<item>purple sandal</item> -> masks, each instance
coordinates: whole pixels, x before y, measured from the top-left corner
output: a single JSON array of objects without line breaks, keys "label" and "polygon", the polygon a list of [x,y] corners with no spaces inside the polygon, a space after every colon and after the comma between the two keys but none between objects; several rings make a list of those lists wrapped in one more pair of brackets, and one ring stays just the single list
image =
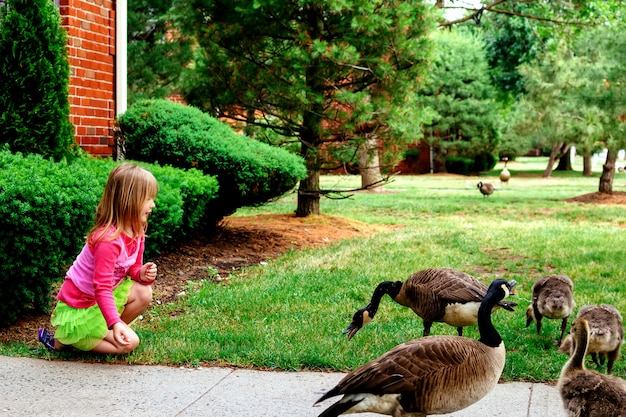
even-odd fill
[{"label": "purple sandal", "polygon": [[53,333],[49,333],[45,328],[40,328],[38,332],[38,340],[51,352],[55,352],[55,344],[54,335]]}]

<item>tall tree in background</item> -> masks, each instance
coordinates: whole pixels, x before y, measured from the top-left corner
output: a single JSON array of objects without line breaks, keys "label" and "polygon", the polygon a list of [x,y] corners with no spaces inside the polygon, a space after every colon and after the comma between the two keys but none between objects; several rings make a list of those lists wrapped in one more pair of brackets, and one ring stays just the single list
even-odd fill
[{"label": "tall tree in background", "polygon": [[[519,64],[528,64],[539,53],[554,51],[553,46],[564,41],[568,46],[580,34],[588,31],[595,26],[619,26],[624,19],[623,6],[620,1],[580,0],[576,1],[562,0],[557,1],[525,0],[491,0],[475,6],[468,7],[463,17],[452,21],[442,22],[443,26],[465,22],[476,28],[482,27],[487,44],[492,76],[503,93],[499,97],[506,102],[512,103],[521,93],[526,92],[521,75],[518,70]],[[571,122],[570,127],[577,124],[580,135],[577,149],[586,153],[597,147],[593,138],[598,134],[597,124],[585,127],[583,118]],[[516,126],[504,135],[503,146],[504,153],[512,153],[524,146],[525,140],[518,141],[517,136],[511,133],[521,126]],[[564,152],[560,152],[558,170],[571,170],[571,147],[563,145]],[[445,1],[446,6],[463,6],[463,2]],[[530,104],[527,97],[519,102],[523,106]],[[593,118],[594,110],[587,106],[590,113],[586,118]],[[518,105],[514,112],[519,116],[521,110]]]},{"label": "tall tree in background", "polygon": [[586,64],[581,71],[581,77],[584,81],[580,89],[579,99],[585,104],[598,109],[597,115],[591,123],[598,123],[601,127],[601,140],[607,151],[607,156],[599,182],[599,193],[611,193],[615,171],[615,164],[619,150],[626,148],[626,74],[624,70],[626,63],[626,36],[622,29],[623,25],[607,25],[599,28],[579,38],[575,48],[575,52],[586,59]]},{"label": "tall tree in background", "polygon": [[301,217],[319,213],[320,190],[319,175],[326,162],[325,156],[334,143],[351,143],[355,151],[366,141],[366,133],[376,132],[412,140],[420,133],[424,110],[414,105],[415,91],[422,81],[430,49],[429,33],[433,25],[430,15],[431,6],[418,1],[379,0],[375,1],[343,0],[247,0],[228,2],[208,0],[180,1],[177,7],[179,29],[198,40],[197,55],[186,79],[185,97],[188,102],[214,115],[257,125],[299,142],[301,155],[307,160],[308,176],[300,183],[296,215]]},{"label": "tall tree in background", "polygon": [[580,86],[581,81],[576,70],[578,63],[577,58],[571,56],[570,51],[563,42],[557,49],[539,55],[537,59],[530,64],[525,64],[520,67],[520,73],[524,76],[526,93],[523,99],[517,104],[525,110],[519,114],[524,116],[513,122],[520,125],[516,130],[527,130],[534,138],[533,142],[539,147],[551,149],[550,157],[543,174],[544,178],[550,177],[556,161],[564,155],[568,154],[570,148],[576,142],[578,135],[574,125],[574,119],[580,117],[580,109],[572,99],[573,91]]},{"label": "tall tree in background", "polygon": [[[494,83],[501,92],[501,101],[510,102],[524,92],[523,80],[518,70],[519,65],[530,62],[541,50],[544,39],[540,39],[535,27],[535,22],[525,17],[513,15],[506,15],[499,13],[493,13],[483,20],[482,31],[474,30],[482,34],[485,41],[487,58],[491,69],[490,75]],[[518,10],[525,5],[517,5]]]},{"label": "tall tree in background", "polygon": [[434,152],[433,158],[434,166],[430,168],[435,172],[445,171],[445,155],[466,157],[472,159],[481,155],[494,152],[499,142],[499,121],[501,117],[501,109],[495,100],[496,92],[490,80],[484,44],[477,36],[467,32],[453,29],[438,32],[434,38],[436,47],[427,79],[424,86],[418,93],[416,100],[424,107],[432,108],[435,113],[432,121],[425,126],[430,135],[426,138]]},{"label": "tall tree in background", "polygon": [[170,94],[177,91],[181,73],[185,66],[191,62],[192,58],[191,39],[182,36],[178,30],[172,26],[172,20],[170,13],[174,0],[128,0],[128,19],[127,23],[128,35],[128,90],[129,102],[132,103],[140,99],[159,98],[165,98]]},{"label": "tall tree in background", "polygon": [[612,183],[618,151],[626,146],[626,77],[622,71],[626,61],[626,37],[615,27],[605,26],[591,32],[579,34],[572,48],[562,41],[557,48],[542,54],[534,63],[520,66],[520,72],[524,77],[526,93],[516,106],[516,117],[512,120],[510,134],[533,138],[538,145],[553,149],[543,177],[549,177],[557,158],[568,151],[575,144],[586,160],[583,175],[590,173],[589,161],[592,153],[603,147],[607,149],[607,155],[599,185],[599,192],[612,193]]},{"label": "tall tree in background", "polygon": [[69,120],[70,106],[68,98],[69,90],[69,64],[66,46],[67,37],[62,27],[59,13],[55,5],[50,0],[7,0],[0,8],[0,143],[7,143],[12,152],[34,153],[58,160],[72,155],[71,148],[75,144],[73,126]]}]

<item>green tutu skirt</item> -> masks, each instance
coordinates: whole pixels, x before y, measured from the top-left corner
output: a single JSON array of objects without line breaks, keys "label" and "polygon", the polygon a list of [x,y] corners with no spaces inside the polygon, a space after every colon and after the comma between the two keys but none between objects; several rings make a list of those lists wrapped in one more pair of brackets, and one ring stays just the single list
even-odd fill
[{"label": "green tutu skirt", "polygon": [[[103,315],[97,304],[88,308],[74,308],[59,300],[51,316],[51,325],[57,327],[53,337],[65,345],[70,345],[78,349],[85,351],[91,351],[104,339],[109,330]],[[113,295],[117,309],[118,314],[122,314],[134,281],[127,277],[120,285],[113,290]]]}]

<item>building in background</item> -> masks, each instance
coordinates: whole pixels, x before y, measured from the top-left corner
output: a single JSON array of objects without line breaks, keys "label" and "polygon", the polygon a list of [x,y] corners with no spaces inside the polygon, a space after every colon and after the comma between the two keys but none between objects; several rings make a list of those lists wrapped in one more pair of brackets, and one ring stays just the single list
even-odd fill
[{"label": "building in background", "polygon": [[68,52],[71,72],[69,92],[70,108],[70,119],[75,128],[75,139],[82,149],[96,156],[112,156],[115,145],[113,130],[116,115],[126,111],[126,1],[112,0],[55,0],[60,12],[62,23],[68,34]]}]

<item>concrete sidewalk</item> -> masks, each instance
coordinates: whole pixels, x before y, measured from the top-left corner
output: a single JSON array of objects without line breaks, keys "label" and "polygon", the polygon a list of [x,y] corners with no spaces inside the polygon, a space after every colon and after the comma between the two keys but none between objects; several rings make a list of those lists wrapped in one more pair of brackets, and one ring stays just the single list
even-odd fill
[{"label": "concrete sidewalk", "polygon": [[[272,372],[225,368],[200,368],[194,369],[154,366],[93,364],[0,356],[0,416],[59,417],[86,416],[133,417],[137,416],[284,417],[289,416],[316,417],[339,397],[328,400],[318,406],[313,407],[314,402],[344,376],[340,373],[304,372]],[[498,385],[490,394],[469,408],[449,415],[455,417],[558,417],[565,416],[557,390],[551,385],[526,383],[507,383]],[[379,415],[367,413],[353,416],[373,417]]]}]

